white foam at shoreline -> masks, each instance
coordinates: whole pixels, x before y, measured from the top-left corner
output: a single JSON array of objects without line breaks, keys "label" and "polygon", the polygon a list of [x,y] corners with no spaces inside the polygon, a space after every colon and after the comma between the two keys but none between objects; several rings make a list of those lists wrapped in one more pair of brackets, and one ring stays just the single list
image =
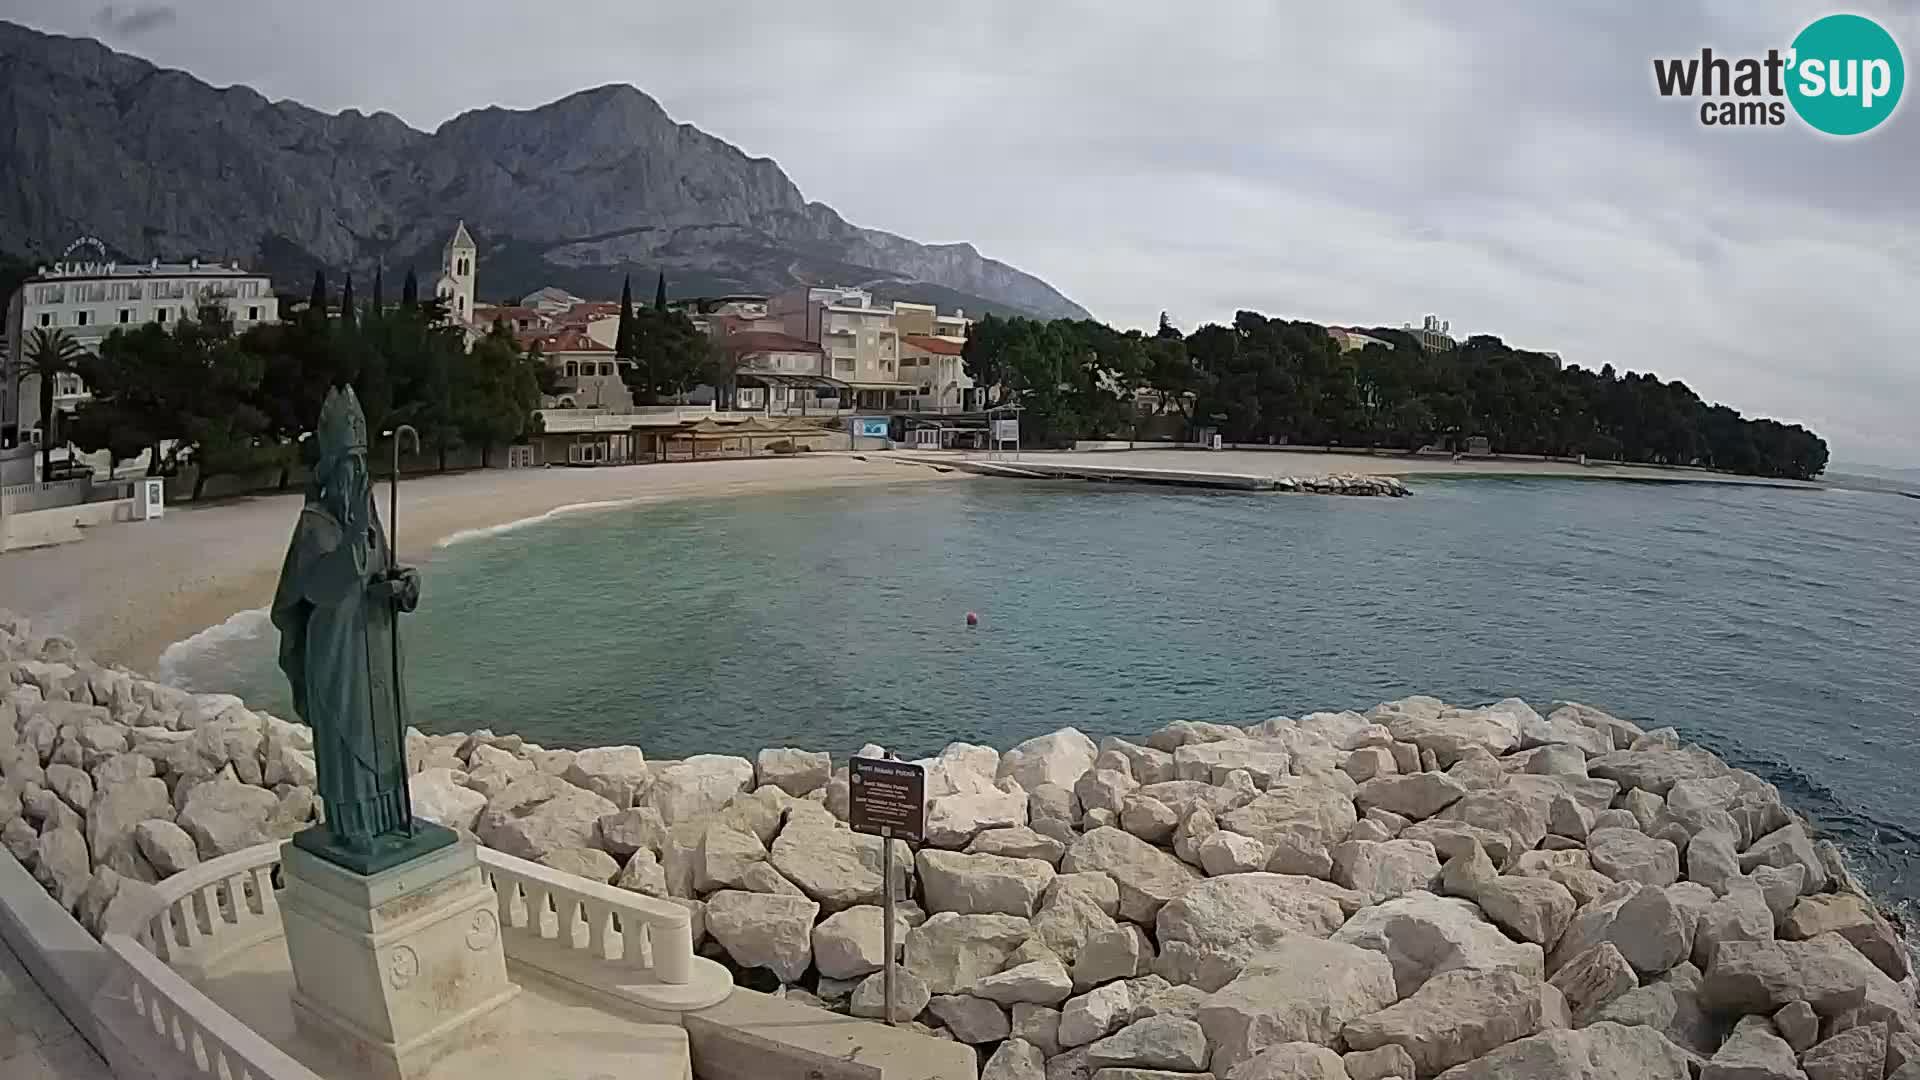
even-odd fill
[{"label": "white foam at shoreline", "polygon": [[204,629],[186,638],[168,645],[157,660],[156,673],[159,680],[169,685],[185,688],[182,667],[189,662],[232,642],[259,638],[272,628],[268,608],[258,608],[238,611],[221,623]]},{"label": "white foam at shoreline", "polygon": [[566,515],[623,507],[635,504],[643,500],[635,499],[626,499],[569,504],[554,508],[544,513],[496,525],[455,531],[437,542],[435,548],[443,548],[473,540],[496,536]]}]

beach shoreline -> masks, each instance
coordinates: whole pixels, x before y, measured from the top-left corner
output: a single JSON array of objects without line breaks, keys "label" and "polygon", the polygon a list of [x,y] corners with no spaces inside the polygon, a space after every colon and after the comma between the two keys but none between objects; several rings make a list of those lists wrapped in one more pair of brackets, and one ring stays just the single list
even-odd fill
[{"label": "beach shoreline", "polygon": [[[31,614],[37,625],[86,641],[98,660],[156,673],[166,648],[268,605],[303,496],[293,493],[241,497],[203,506],[170,507],[161,521],[92,528],[81,542],[0,554],[0,604]],[[574,469],[491,470],[405,478],[400,487],[398,555],[409,564],[428,562],[447,543],[458,543],[558,516],[685,500],[978,479],[879,456],[815,455]]]},{"label": "beach shoreline", "polygon": [[[267,605],[302,500],[298,492],[237,497],[210,504],[172,507],[161,522],[94,529],[79,543],[0,554],[0,603],[31,613],[43,625],[91,643],[96,655],[108,662],[158,673],[166,649]],[[409,477],[402,482],[399,547],[402,558],[418,565],[444,546],[566,515],[654,503],[849,487],[983,479],[960,471],[935,471],[956,460],[985,460],[979,453],[885,451],[570,469],[485,470]],[[1494,459],[1447,459],[1283,449],[1209,452],[1143,448],[1129,451],[1027,452],[1016,460],[1074,465],[1099,463],[1279,476],[1365,475],[1424,480],[1449,477],[1482,479],[1543,478],[1741,484],[1817,489],[1823,485],[1666,468]]]}]

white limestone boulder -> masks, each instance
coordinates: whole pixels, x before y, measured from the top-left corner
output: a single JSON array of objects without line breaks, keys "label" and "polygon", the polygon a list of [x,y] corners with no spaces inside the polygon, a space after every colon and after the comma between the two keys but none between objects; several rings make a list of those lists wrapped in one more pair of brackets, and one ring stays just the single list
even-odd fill
[{"label": "white limestone boulder", "polygon": [[829,912],[856,906],[884,901],[883,880],[877,866],[870,865],[854,833],[818,812],[812,815],[792,816],[771,847],[771,865]]},{"label": "white limestone boulder", "polygon": [[1550,981],[1562,994],[1577,1023],[1638,986],[1638,979],[1632,967],[1612,942],[1602,942],[1572,957],[1555,972]]},{"label": "white limestone boulder", "polygon": [[1544,957],[1538,945],[1513,942],[1483,915],[1473,902],[1426,893],[1413,893],[1359,911],[1332,935],[1332,940],[1380,952],[1389,959],[1400,997],[1407,997],[1435,975],[1458,970],[1482,970],[1508,966],[1528,973],[1536,981],[1544,978]]},{"label": "white limestone boulder", "polygon": [[966,847],[975,835],[984,830],[1013,827],[1027,824],[1028,795],[1015,781],[1008,779],[979,790],[953,793],[929,799],[925,842],[932,846],[956,850]]},{"label": "white limestone boulder", "polygon": [[1354,799],[1362,809],[1381,808],[1415,821],[1432,817],[1465,795],[1467,789],[1456,780],[1442,773],[1414,772],[1407,774],[1374,777],[1361,784]]},{"label": "white limestone boulder", "polygon": [[[892,996],[896,1020],[907,1020],[920,1014],[926,1007],[932,996],[923,982],[909,971],[895,971]],[[887,999],[884,972],[876,972],[863,979],[850,995],[848,1011],[852,1016],[875,1019],[884,1017]]]},{"label": "white limestone boulder", "polygon": [[1008,1011],[995,1002],[970,995],[934,995],[929,1000],[928,1009],[947,1029],[957,1041],[971,1045],[976,1045],[1004,1040],[1013,1032]]},{"label": "white limestone boulder", "polygon": [[464,786],[461,782],[467,774],[442,767],[415,772],[409,779],[409,790],[414,816],[457,830],[471,832],[488,801],[485,796]]},{"label": "white limestone boulder", "polygon": [[755,763],[756,786],[774,786],[794,797],[802,797],[824,788],[830,779],[832,771],[831,756],[825,752],[812,752],[794,748],[770,748],[759,751]]},{"label": "white limestone boulder", "polygon": [[[1030,920],[1006,915],[966,915],[942,913],[933,915],[907,934],[904,947],[904,967],[921,978],[933,994],[975,993],[980,981],[999,972],[1007,959],[1032,934]],[[1061,971],[1070,988],[1070,976]]]},{"label": "white limestone boulder", "polygon": [[1391,1005],[1396,997],[1393,972],[1385,957],[1376,952],[1344,944],[1296,936],[1280,938],[1262,957],[1259,965],[1245,971],[1203,1001],[1195,1014],[1211,1050],[1209,1066],[1216,1075],[1224,1075],[1269,1047],[1290,1042],[1332,1043],[1347,1023]]},{"label": "white limestone boulder", "polygon": [[1027,825],[985,830],[975,835],[966,848],[967,854],[987,854],[1019,859],[1038,859],[1056,868],[1064,855],[1067,846],[1062,840],[1039,832]]},{"label": "white limestone boulder", "polygon": [[195,866],[200,862],[197,846],[190,835],[169,819],[155,818],[140,822],[135,830],[136,843],[141,853],[162,879]]},{"label": "white limestone boulder", "polygon": [[1587,839],[1587,849],[1595,869],[1617,881],[1634,881],[1659,888],[1672,884],[1679,879],[1679,854],[1674,845],[1668,841],[1650,837],[1636,830],[1621,828],[1596,828]]},{"label": "white limestone boulder", "polygon": [[621,809],[636,805],[645,794],[651,781],[651,771],[640,748],[633,746],[609,746],[577,751],[562,776],[569,782],[600,795]]},{"label": "white limestone boulder", "polygon": [[[221,777],[194,785],[176,819],[177,823],[192,837],[203,860],[238,851],[270,839],[268,824],[280,804],[272,791]],[[131,831],[140,818],[129,823],[126,841],[132,843]],[[163,816],[157,813],[146,813],[144,817]]]},{"label": "white limestone boulder", "polygon": [[[856,979],[881,969],[885,958],[884,941],[885,922],[883,908],[871,905],[860,905],[831,914],[812,929],[814,962],[822,976],[834,979]],[[907,917],[897,913],[895,927],[895,948],[900,949],[912,927]]]},{"label": "white limestone boulder", "polygon": [[1157,939],[1164,952],[1176,943],[1228,960],[1227,977],[1288,939],[1298,936],[1325,938],[1341,927],[1366,902],[1364,895],[1318,879],[1254,871],[1211,878],[1195,883],[1159,910],[1155,923]]},{"label": "white limestone boulder", "polygon": [[645,804],[654,808],[668,825],[684,821],[694,820],[717,813],[735,796],[753,787],[754,765],[743,757],[703,754],[651,769],[652,782],[645,795]]},{"label": "white limestone boulder", "polygon": [[1208,1060],[1208,1042],[1200,1025],[1192,1020],[1170,1015],[1160,1015],[1139,1021],[1090,1045],[1086,1059],[1091,1069],[1138,1069],[1193,1073],[1205,1067]]},{"label": "white limestone boulder", "polygon": [[1099,871],[1115,880],[1119,893],[1119,917],[1141,924],[1150,923],[1162,906],[1202,876],[1199,871],[1161,850],[1118,828],[1101,827],[1084,834],[1070,846],[1061,863],[1061,872]]},{"label": "white limestone boulder", "polygon": [[1265,869],[1270,854],[1259,841],[1220,829],[1207,836],[1197,847],[1195,854],[1204,872],[1211,876],[1218,876],[1259,871]]},{"label": "white limestone boulder", "polygon": [[1003,1005],[1019,1003],[1054,1005],[1064,1001],[1071,995],[1073,987],[1070,974],[1057,958],[1049,957],[1020,964],[977,980],[968,992]]},{"label": "white limestone boulder", "polygon": [[1001,755],[996,776],[1003,779],[1011,778],[1024,790],[1030,790],[1042,784],[1050,783],[1071,789],[1082,775],[1092,768],[1098,750],[1092,740],[1075,728],[1067,727],[1045,735],[1023,741]]},{"label": "white limestone boulder", "polygon": [[[135,831],[142,821],[154,819],[174,821],[176,817],[166,784],[157,778],[144,777],[105,787],[95,794],[86,814],[85,831],[89,848],[96,863],[112,867],[120,876],[145,881],[156,880],[156,868],[139,850]],[[208,833],[209,846],[232,841],[233,837]],[[203,802],[203,827],[213,824]],[[262,792],[268,805],[274,802],[270,792]]]},{"label": "white limestone boulder", "polygon": [[565,847],[594,847],[599,820],[619,810],[610,800],[555,777],[535,773],[518,780],[490,800],[475,821],[474,831],[485,845],[518,857],[536,861],[547,852]]},{"label": "white limestone boulder", "polygon": [[1414,1060],[1419,1076],[1432,1076],[1486,1054],[1510,1042],[1535,1034],[1542,1026],[1542,985],[1537,976],[1512,968],[1503,967],[1489,970],[1462,969],[1435,975],[1410,996],[1379,1011],[1346,1022],[1340,1032],[1350,1049],[1365,1051],[1391,1043],[1403,1047]]},{"label": "white limestone boulder", "polygon": [[1550,879],[1515,875],[1501,875],[1479,892],[1475,899],[1493,922],[1523,940],[1550,950],[1554,948],[1576,910],[1574,898],[1566,887]]},{"label": "white limestone boulder", "polygon": [[1331,850],[1334,882],[1363,894],[1369,903],[1376,903],[1416,891],[1430,890],[1441,871],[1440,862],[1431,843],[1415,840],[1392,839],[1382,841],[1352,840],[1339,845]]},{"label": "white limestone boulder", "polygon": [[1069,1049],[1095,1042],[1129,1023],[1134,1004],[1131,988],[1125,982],[1108,984],[1070,998],[1062,1005],[1056,1035],[1060,1046]]},{"label": "white limestone boulder", "polygon": [[1045,861],[988,854],[966,854],[927,848],[920,850],[916,862],[929,912],[954,912],[960,914],[1004,914],[1030,918],[1037,912],[1042,894],[1055,875],[1054,867]]},{"label": "white limestone boulder", "polygon": [[741,967],[765,967],[786,983],[797,982],[812,963],[812,931],[820,905],[803,897],[725,890],[706,899],[706,930]]},{"label": "white limestone boulder", "polygon": [[1358,819],[1353,800],[1338,790],[1306,777],[1291,777],[1277,783],[1245,805],[1219,816],[1219,823],[1225,829],[1251,837],[1271,847],[1282,835],[1309,840],[1329,849],[1343,841]]}]

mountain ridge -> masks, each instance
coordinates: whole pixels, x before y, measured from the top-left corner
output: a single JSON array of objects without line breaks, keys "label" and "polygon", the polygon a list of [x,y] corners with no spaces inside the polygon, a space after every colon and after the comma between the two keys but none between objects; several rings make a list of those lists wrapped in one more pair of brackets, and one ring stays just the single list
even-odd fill
[{"label": "mountain ridge", "polygon": [[425,133],[387,111],[326,113],[291,99],[274,101],[244,83],[217,88],[190,74],[118,52],[95,40],[47,34],[0,19],[0,161],[17,163],[0,176],[0,237],[21,238],[45,258],[79,234],[97,236],[128,258],[198,256],[242,259],[271,273],[280,286],[299,291],[315,267],[366,274],[378,265],[431,278],[455,222],[464,219],[481,243],[481,297],[500,300],[552,283],[589,295],[611,295],[623,274],[665,271],[675,294],[772,291],[796,284],[871,283],[879,294],[907,298],[917,290],[979,299],[980,307],[1053,317],[1087,317],[1087,312],[1040,278],[980,254],[971,243],[927,244],[851,224],[828,204],[806,198],[773,158],[751,155],[690,123],[676,121],[646,92],[621,82],[586,88],[530,110],[488,105],[463,112]]}]

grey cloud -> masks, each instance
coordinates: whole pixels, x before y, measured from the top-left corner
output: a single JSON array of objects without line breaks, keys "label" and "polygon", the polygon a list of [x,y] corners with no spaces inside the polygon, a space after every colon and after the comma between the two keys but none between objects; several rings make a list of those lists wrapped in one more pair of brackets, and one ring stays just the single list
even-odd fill
[{"label": "grey cloud", "polygon": [[171,5],[158,4],[132,7],[124,11],[112,4],[101,7],[94,17],[94,26],[111,39],[132,38],[177,21],[178,10]]},{"label": "grey cloud", "polygon": [[[158,62],[326,109],[388,110],[425,129],[482,104],[531,107],[589,85],[629,81],[657,97],[672,115],[780,163],[807,194],[858,222],[934,242],[963,240],[1050,280],[1104,319],[1148,327],[1164,308],[1187,327],[1247,308],[1328,322],[1396,325],[1436,311],[1465,333],[1490,332],[1588,367],[1650,369],[1748,412],[1811,423],[1830,439],[1836,457],[1920,466],[1920,371],[1908,360],[1920,335],[1920,213],[1910,189],[1920,165],[1920,89],[1885,128],[1861,140],[1827,140],[1798,127],[1726,131],[1701,127],[1695,107],[1654,93],[1650,61],[1700,49],[1758,54],[1831,9],[1829,0],[1686,0],[1624,7],[1604,0],[1309,5],[1230,0],[1198,5],[983,0],[958,8],[859,0],[821,7],[728,0],[695,5],[579,0],[560,18],[512,0],[470,0],[452,21],[436,5],[340,0],[323,10],[286,0],[195,0],[205,33],[147,35],[134,44]],[[64,0],[0,0],[0,12],[64,33],[98,33]],[[1920,7],[1908,0],[1855,7],[1883,21],[1920,64]]]}]

